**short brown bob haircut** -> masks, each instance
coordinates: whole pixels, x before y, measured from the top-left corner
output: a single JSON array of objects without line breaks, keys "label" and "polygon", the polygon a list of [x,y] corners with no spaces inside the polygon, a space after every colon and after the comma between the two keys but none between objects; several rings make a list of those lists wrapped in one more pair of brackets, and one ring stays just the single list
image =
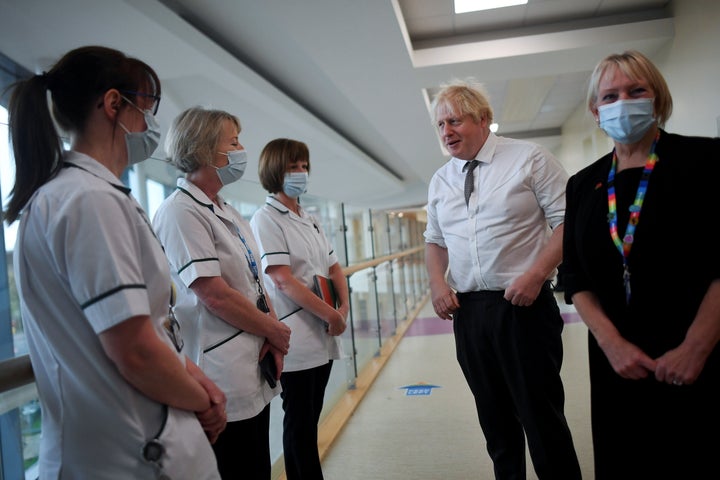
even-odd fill
[{"label": "short brown bob haircut", "polygon": [[284,138],[279,138],[271,141],[264,147],[260,155],[258,169],[258,174],[261,184],[266,191],[272,194],[282,192],[285,176],[289,165],[294,162],[303,161],[308,161],[308,174],[310,171],[310,166],[309,149],[305,143],[295,140]]}]

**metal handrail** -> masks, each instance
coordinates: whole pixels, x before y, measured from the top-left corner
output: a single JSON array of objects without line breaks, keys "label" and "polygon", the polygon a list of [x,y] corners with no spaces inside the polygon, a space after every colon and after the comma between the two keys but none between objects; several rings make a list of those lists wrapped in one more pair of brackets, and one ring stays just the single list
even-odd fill
[{"label": "metal handrail", "polygon": [[34,382],[34,375],[29,355],[24,355],[0,362],[0,394],[25,385]]},{"label": "metal handrail", "polygon": [[398,253],[387,255],[359,263],[343,268],[343,272],[345,276],[349,276],[359,271],[399,258],[414,254],[424,250],[425,246],[417,246]]},{"label": "metal handrail", "polygon": [[[6,360],[0,362],[0,394],[4,393],[31,383],[35,381],[34,375],[29,355],[24,355]],[[359,271],[399,258],[411,255],[423,250],[425,246],[417,246],[404,251],[351,265],[343,268],[343,274],[347,277]]]}]

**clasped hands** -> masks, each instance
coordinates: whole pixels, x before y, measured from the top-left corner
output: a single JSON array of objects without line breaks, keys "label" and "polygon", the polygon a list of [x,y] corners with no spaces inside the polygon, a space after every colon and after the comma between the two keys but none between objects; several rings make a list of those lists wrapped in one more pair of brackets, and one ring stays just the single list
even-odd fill
[{"label": "clasped hands", "polygon": [[694,383],[702,370],[706,359],[694,349],[682,344],[677,347],[666,352],[655,360],[635,345],[621,337],[602,348],[613,368],[620,376],[627,379],[636,380],[646,378],[650,375],[654,375],[657,381],[677,386],[689,385]]}]

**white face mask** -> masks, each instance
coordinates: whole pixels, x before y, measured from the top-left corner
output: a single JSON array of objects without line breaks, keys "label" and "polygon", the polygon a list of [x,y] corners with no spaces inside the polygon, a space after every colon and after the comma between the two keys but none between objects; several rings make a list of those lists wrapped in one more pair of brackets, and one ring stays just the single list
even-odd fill
[{"label": "white face mask", "polygon": [[247,154],[245,150],[234,150],[226,153],[218,152],[224,155],[228,156],[228,165],[221,167],[215,167],[220,180],[223,185],[227,185],[240,179],[243,175],[247,165]]},{"label": "white face mask", "polygon": [[120,122],[118,122],[122,129],[126,132],[125,139],[127,149],[128,165],[129,166],[139,163],[149,158],[158,146],[161,134],[159,125],[155,118],[150,110],[142,110],[133,103],[126,99],[133,107],[143,113],[147,129],[141,132],[131,132]]},{"label": "white face mask", "polygon": [[609,104],[598,106],[599,125],[611,138],[619,143],[626,144],[630,144],[638,142],[656,121],[654,117],[654,98],[641,98],[630,100],[619,100]]},{"label": "white face mask", "polygon": [[283,187],[283,190],[285,194],[292,198],[298,198],[299,196],[307,191],[307,186],[309,177],[307,172],[290,172],[285,175]]}]

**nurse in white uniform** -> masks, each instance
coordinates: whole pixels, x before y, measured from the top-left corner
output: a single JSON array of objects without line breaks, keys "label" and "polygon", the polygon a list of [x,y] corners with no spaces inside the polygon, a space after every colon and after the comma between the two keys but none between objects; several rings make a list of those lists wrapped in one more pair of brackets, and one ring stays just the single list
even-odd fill
[{"label": "nurse in white uniform", "polygon": [[[281,378],[284,415],[283,442],[286,473],[288,480],[317,480],[323,478],[317,445],[317,426],[322,409],[325,389],[329,379],[333,360],[341,358],[339,336],[344,332],[349,308],[349,297],[347,283],[333,249],[316,219],[300,207],[299,196],[305,192],[310,168],[308,148],[303,142],[287,139],[277,139],[268,143],[262,151],[259,164],[259,177],[264,188],[270,193],[265,204],[252,218],[251,225],[260,245],[263,271],[268,279],[267,289],[281,320],[292,328],[290,347]],[[314,274],[328,277],[334,282],[339,306],[333,309],[312,292]]]},{"label": "nurse in white uniform", "polygon": [[[160,97],[159,79],[149,66],[120,52],[102,47],[84,47],[69,52],[48,72],[23,81],[14,88],[10,106],[10,123],[16,167],[15,186],[5,216],[8,223],[21,219],[14,261],[24,327],[42,407],[42,432],[39,462],[39,479],[210,479],[220,479],[210,443],[224,427],[224,394],[183,353],[182,340],[169,313],[172,291],[168,263],[142,209],[119,179],[125,167],[150,156],[160,135],[154,117]],[[72,151],[62,152],[45,97],[50,92],[55,120],[71,137]]]},{"label": "nurse in white uniform", "polygon": [[[178,179],[177,188],[160,206],[154,218],[154,227],[169,259],[174,280],[179,290],[174,312],[181,326],[190,356],[226,394],[228,425],[213,446],[223,479],[269,480],[271,472],[269,440],[270,400],[280,392],[278,380],[289,345],[290,328],[278,320],[265,294],[264,281],[259,271],[259,251],[248,222],[219,195],[220,188],[241,178],[247,163],[246,154],[238,140],[240,124],[237,118],[224,111],[190,108],[175,119],[167,137],[166,150],[173,164],[185,173],[185,178]],[[274,370],[266,379],[259,362],[264,357],[264,367]]]}]

